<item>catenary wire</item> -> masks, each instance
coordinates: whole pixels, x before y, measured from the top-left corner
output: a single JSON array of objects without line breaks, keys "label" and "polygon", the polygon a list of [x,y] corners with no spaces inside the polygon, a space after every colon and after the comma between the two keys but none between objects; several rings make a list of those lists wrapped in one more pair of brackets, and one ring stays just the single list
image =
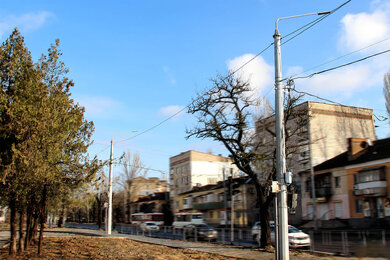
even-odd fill
[{"label": "catenary wire", "polygon": [[[126,139],[121,140],[116,142],[117,143],[119,143],[131,140],[152,130],[158,127],[171,119],[184,111],[192,104],[187,104],[189,105],[185,106],[181,109],[169,117],[155,125],[133,136]],[[227,79],[227,78],[231,77],[245,66],[251,62],[267,50],[274,44],[273,42],[271,43],[261,51],[258,53],[253,57],[238,68],[232,72],[231,72],[225,77],[220,81],[223,81]]]},{"label": "catenary wire", "polygon": [[[317,75],[334,70],[351,65],[377,56],[390,52],[390,49],[387,50],[373,54],[357,60],[347,63],[337,66],[327,69],[304,76],[299,77],[289,78],[289,80],[293,80],[300,79],[310,78],[316,75]],[[288,79],[286,77],[286,79],[282,79],[281,81],[286,80]]]},{"label": "catenary wire", "polygon": [[[334,9],[330,11],[330,13],[324,15],[301,27],[291,33],[290,33],[283,37],[284,38],[285,38],[299,31],[300,32],[288,39],[283,42],[282,45],[292,40],[318,23],[325,19],[332,14],[337,11],[341,8],[353,0],[348,0],[339,6]],[[303,30],[301,31],[299,30]]]},{"label": "catenary wire", "polygon": [[[130,140],[131,140],[152,130],[158,127],[181,113],[185,110],[191,105],[189,104],[178,111],[169,117],[155,125],[131,137],[117,142],[118,143],[124,142]],[[222,81],[232,76],[263,53],[264,52],[270,48],[274,43],[272,42],[265,48],[245,63],[225,77]],[[289,39],[285,42],[282,44],[286,43],[299,35],[327,17],[331,14],[339,9],[343,6],[353,0],[349,0],[338,7],[331,11],[331,13],[323,16],[321,20],[317,21],[309,27],[304,30],[298,34]],[[289,34],[290,35],[295,32],[301,29],[303,28],[301,28]]]},{"label": "catenary wire", "polygon": [[323,63],[310,68],[304,71],[284,79],[283,80],[283,81],[289,79],[289,78],[293,78],[303,74],[307,72],[317,68],[341,59],[353,54],[361,51],[367,49],[376,45],[384,42],[390,40],[390,36],[389,38],[387,38],[369,45],[359,49],[343,55],[335,58]]}]

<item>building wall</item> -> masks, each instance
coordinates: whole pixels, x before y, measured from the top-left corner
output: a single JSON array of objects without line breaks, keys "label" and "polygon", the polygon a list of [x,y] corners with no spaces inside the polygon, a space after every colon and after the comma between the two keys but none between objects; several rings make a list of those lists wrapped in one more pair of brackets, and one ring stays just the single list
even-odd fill
[{"label": "building wall", "polygon": [[308,102],[310,121],[309,127],[312,158],[313,165],[317,165],[347,150],[348,148],[348,138],[368,138],[366,139],[376,140],[375,128],[372,109],[335,105],[313,102]]},{"label": "building wall", "polygon": [[232,164],[232,160],[229,158],[211,154],[189,150],[191,151],[184,152],[176,156],[170,157],[170,196],[172,203],[171,202],[174,212],[178,212],[178,208],[180,208],[178,196],[182,193],[190,190],[195,186],[202,186],[210,184],[215,184],[219,181],[223,181],[223,170],[226,174],[226,178],[230,176],[231,168],[234,176],[238,176],[238,170],[236,166]]},{"label": "building wall", "polygon": [[[287,158],[287,163],[288,167],[293,173],[293,179],[294,185],[300,193],[298,199],[301,203],[297,207],[295,215],[290,215],[289,218],[290,223],[298,225],[302,219],[308,219],[308,211],[307,207],[312,203],[308,193],[305,192],[305,182],[310,176],[310,165],[315,166],[347,150],[348,146],[347,139],[353,137],[367,138],[372,140],[376,139],[374,122],[372,109],[336,105],[309,101],[296,106],[294,109],[299,115],[287,122],[288,133],[292,135],[286,145],[289,151]],[[263,145],[261,151],[264,152],[272,153],[275,146],[275,138],[266,130],[275,131],[274,116],[272,116],[256,123],[256,128],[258,140]],[[342,178],[343,186],[341,187],[346,187],[346,178]],[[335,190],[336,194],[342,191]],[[308,124],[304,124],[305,120],[307,120]],[[267,162],[263,163],[266,168]],[[312,160],[310,163],[310,152]]]},{"label": "building wall", "polygon": [[[348,182],[348,186],[349,202],[351,206],[350,211],[351,218],[356,219],[373,218],[374,206],[374,200],[378,199],[382,202],[383,206],[382,218],[390,218],[390,159],[383,160],[369,163],[368,163],[347,168]],[[354,192],[354,175],[360,171],[365,169],[378,167],[379,166],[385,166],[385,173],[387,185],[387,194],[382,196],[367,196],[363,195],[355,196],[353,190]],[[369,217],[364,215],[365,202],[367,202],[370,208],[371,216]],[[361,213],[357,213],[355,200],[360,200],[362,203],[362,209]]]},{"label": "building wall", "polygon": [[[316,198],[317,205],[316,209],[317,214],[317,218],[321,218],[320,209],[320,203],[322,204],[322,208],[324,208],[323,202],[327,204],[328,212],[329,213],[326,217],[330,219],[335,219],[335,203],[342,203],[343,215],[337,218],[340,219],[346,219],[350,218],[350,210],[349,212],[350,203],[348,195],[349,186],[347,174],[346,170],[343,168],[337,168],[330,171],[328,170],[315,172],[315,175],[322,174],[329,172],[333,173],[331,178],[332,187],[332,197],[328,199],[322,198]],[[310,197],[311,189],[306,187],[309,181],[311,186],[311,178],[309,174],[306,174],[303,179],[306,180],[303,184],[302,195],[302,219],[307,220],[312,219],[312,212],[311,208],[313,204],[312,198]],[[336,188],[336,177],[340,178],[339,179],[339,184]]]}]

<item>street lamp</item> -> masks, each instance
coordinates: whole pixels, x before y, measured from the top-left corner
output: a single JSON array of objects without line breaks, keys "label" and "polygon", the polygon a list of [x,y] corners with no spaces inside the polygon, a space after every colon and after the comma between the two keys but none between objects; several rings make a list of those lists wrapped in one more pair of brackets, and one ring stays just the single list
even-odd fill
[{"label": "street lamp", "polygon": [[[108,197],[108,205],[107,224],[106,231],[108,235],[111,235],[112,223],[112,186],[113,166],[113,138],[115,134],[114,134],[113,133],[111,141],[110,160],[109,178]],[[132,130],[134,131],[123,132],[126,133],[137,132],[137,130]],[[120,134],[121,133],[116,133],[116,134]]]},{"label": "street lamp", "polygon": [[281,52],[281,36],[278,30],[278,22],[282,20],[313,15],[323,15],[331,13],[329,12],[322,12],[318,13],[314,13],[278,18],[275,23],[274,46],[275,72],[275,118],[276,122],[275,126],[276,136],[276,145],[277,167],[276,173],[279,186],[279,192],[277,195],[277,216],[278,216],[276,228],[277,228],[277,236],[278,240],[276,254],[276,259],[289,259],[288,223],[287,198],[287,188],[285,180],[286,167],[285,154],[285,148],[284,125],[283,121],[284,119],[283,100],[282,77]]}]

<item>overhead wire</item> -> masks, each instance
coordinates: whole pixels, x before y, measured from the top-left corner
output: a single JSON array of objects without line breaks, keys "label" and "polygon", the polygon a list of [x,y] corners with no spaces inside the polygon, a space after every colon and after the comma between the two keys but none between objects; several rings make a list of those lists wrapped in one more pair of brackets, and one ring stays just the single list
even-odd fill
[{"label": "overhead wire", "polygon": [[341,59],[353,54],[364,50],[386,41],[390,40],[390,37],[377,42],[373,43],[369,45],[359,49],[343,55],[330,60],[318,65],[312,67],[292,76],[288,77],[283,79],[283,81],[288,79],[291,78],[298,77],[296,76],[301,75],[307,72],[317,68]]},{"label": "overhead wire", "polygon": [[128,164],[119,162],[115,162],[112,164],[119,165],[128,166],[133,167],[139,169],[154,171],[159,172],[165,174],[167,174],[167,172],[163,170],[156,169],[148,167],[134,166],[136,165]]},{"label": "overhead wire", "polygon": [[317,72],[310,74],[306,76],[302,76],[298,77],[282,79],[281,81],[286,80],[292,80],[301,79],[310,78],[316,75],[317,75],[334,70],[351,65],[368,59],[390,52],[390,49],[387,50],[373,54],[357,60],[350,62],[337,66],[330,68]]},{"label": "overhead wire", "polygon": [[[153,126],[133,136],[126,139],[121,140],[116,142],[117,143],[119,143],[131,140],[152,130],[158,127],[171,119],[184,111],[192,104],[188,104],[178,111],[164,120]],[[223,81],[231,77],[235,74],[245,66],[251,62],[267,50],[275,43],[272,42],[266,47],[238,68],[235,70],[231,72],[225,77],[222,79],[220,80]]]},{"label": "overhead wire", "polygon": [[[288,36],[289,36],[301,30],[298,34],[292,37],[283,43],[284,44],[291,40],[295,38],[315,25],[339,9],[347,4],[353,0],[349,0],[344,3],[331,11],[330,13],[323,16],[295,30],[287,35]],[[177,112],[153,126],[129,138],[118,141],[117,143],[119,143],[131,140],[152,130],[158,127],[171,119],[175,117],[187,109],[191,104],[188,104],[181,109],[177,111]],[[272,42],[266,47],[261,51],[238,68],[232,72],[230,72],[227,76],[220,80],[223,81],[234,75],[240,70],[248,64],[258,57],[272,46],[274,43]],[[305,28],[304,30],[301,29]]]},{"label": "overhead wire", "polygon": [[[282,38],[282,39],[287,37],[299,31],[300,32],[288,39],[283,42],[282,45],[292,40],[318,23],[325,19],[332,14],[337,11],[341,8],[353,0],[349,0],[332,10],[327,14],[323,15],[320,17],[305,25],[300,28],[299,28],[291,33],[288,34]],[[303,30],[301,31],[299,30]]]}]

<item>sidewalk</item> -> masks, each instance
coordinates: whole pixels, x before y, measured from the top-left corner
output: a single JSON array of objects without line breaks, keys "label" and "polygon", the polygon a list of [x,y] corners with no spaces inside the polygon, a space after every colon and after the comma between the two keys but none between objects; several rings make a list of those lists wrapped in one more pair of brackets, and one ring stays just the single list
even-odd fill
[{"label": "sidewalk", "polygon": [[[187,249],[191,249],[207,253],[212,253],[234,258],[245,259],[258,259],[271,260],[275,259],[274,253],[271,253],[249,248],[245,248],[240,246],[234,246],[217,244],[186,241],[150,237],[138,235],[125,234],[114,232],[110,235],[108,235],[103,231],[85,229],[65,228],[55,228],[53,229],[47,229],[45,236],[57,236],[78,235],[91,236],[108,237],[125,238],[140,242],[165,246],[173,248]],[[299,255],[290,254],[290,260],[309,259],[329,259],[329,256],[325,257],[321,257],[304,253],[300,253]],[[344,259],[346,258],[330,257],[333,259]]]},{"label": "sidewalk", "polygon": [[[209,243],[205,243],[176,240],[157,238],[150,237],[139,235],[122,234],[120,233],[114,232],[110,235],[108,235],[103,231],[87,229],[65,228],[49,228],[45,230],[44,237],[78,236],[108,237],[129,239],[140,242],[165,246],[173,248],[187,249],[191,249],[207,253],[211,253],[241,259],[259,259],[270,260],[275,258],[274,253],[264,252],[259,250],[234,246]],[[290,259],[294,260],[303,259],[345,259],[347,258],[331,257],[321,257],[304,253],[300,253],[299,255],[290,254]],[[9,237],[9,231],[0,231],[0,247],[4,246],[6,241]]]}]

